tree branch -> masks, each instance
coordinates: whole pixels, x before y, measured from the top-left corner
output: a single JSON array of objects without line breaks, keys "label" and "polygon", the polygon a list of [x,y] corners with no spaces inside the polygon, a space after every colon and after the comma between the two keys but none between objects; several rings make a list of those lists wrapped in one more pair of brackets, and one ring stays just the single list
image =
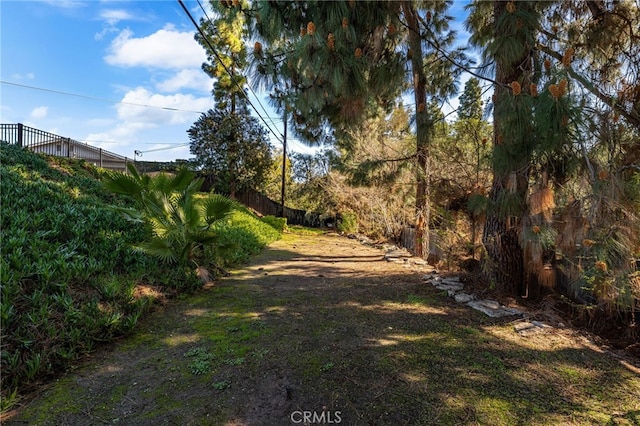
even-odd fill
[{"label": "tree branch", "polygon": [[[629,111],[614,97],[600,90],[586,78],[574,70],[573,67],[568,67],[567,70],[569,75],[581,84],[584,88],[611,107],[617,112],[624,116],[629,123],[640,129],[640,115],[639,115],[633,111]],[[538,48],[539,49],[548,55],[553,57],[559,61],[562,61],[562,55],[543,45],[539,45]]]}]

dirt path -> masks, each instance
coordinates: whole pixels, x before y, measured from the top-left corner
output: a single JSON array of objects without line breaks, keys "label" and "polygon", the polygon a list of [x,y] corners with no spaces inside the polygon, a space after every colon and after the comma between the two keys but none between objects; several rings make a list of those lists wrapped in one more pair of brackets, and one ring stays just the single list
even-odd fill
[{"label": "dirt path", "polygon": [[640,420],[640,377],[635,369],[596,349],[571,330],[524,338],[515,333],[509,319],[494,320],[455,302],[424,282],[418,269],[384,261],[382,251],[336,235],[319,236],[288,235],[214,287],[174,303],[144,320],[137,334],[92,357],[87,364],[56,382],[4,424],[83,425],[252,425],[327,424],[364,425],[475,424],[632,424]]}]

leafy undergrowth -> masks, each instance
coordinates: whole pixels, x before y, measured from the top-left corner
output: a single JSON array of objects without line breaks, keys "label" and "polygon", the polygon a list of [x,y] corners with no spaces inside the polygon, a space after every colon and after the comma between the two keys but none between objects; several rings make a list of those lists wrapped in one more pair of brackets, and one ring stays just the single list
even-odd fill
[{"label": "leafy undergrowth", "polygon": [[[52,376],[66,369],[79,357],[93,350],[97,343],[109,341],[130,331],[158,297],[192,291],[202,285],[191,272],[161,265],[157,260],[131,250],[130,246],[149,237],[149,230],[143,226],[126,221],[112,206],[127,206],[128,201],[107,191],[99,180],[104,172],[86,163],[60,158],[44,157],[2,142],[0,148],[1,236],[2,240],[0,317],[2,333],[1,380],[1,411],[10,408],[18,399],[20,393],[31,391]],[[239,212],[222,230],[234,244],[231,250],[219,255],[227,267],[246,260],[249,253],[254,253],[279,236],[277,231],[247,213]]]},{"label": "leafy undergrowth", "polygon": [[572,328],[559,328],[525,338],[514,331],[512,319],[493,319],[456,302],[421,279],[421,272],[383,261],[381,252],[335,235],[305,236],[288,234],[219,284],[178,301],[163,312],[154,313],[135,334],[77,374],[66,377],[10,419],[18,424],[68,424],[87,423],[140,425],[153,424],[269,425],[303,424],[304,415],[347,425],[595,425],[632,425],[640,423],[640,370],[596,346]]}]

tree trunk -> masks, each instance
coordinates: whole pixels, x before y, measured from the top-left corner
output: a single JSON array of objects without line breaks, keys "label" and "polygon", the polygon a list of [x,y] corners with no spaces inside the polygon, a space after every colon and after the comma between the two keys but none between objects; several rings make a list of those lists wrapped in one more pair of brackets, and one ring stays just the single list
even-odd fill
[{"label": "tree trunk", "polygon": [[[230,178],[229,183],[229,194],[231,198],[235,199],[236,193],[236,185],[235,160],[233,155],[234,151],[233,148],[237,139],[234,131],[232,138],[232,142],[230,145],[228,165],[229,174]],[[234,90],[231,94],[231,105],[230,112],[233,117],[236,112],[236,93]],[[230,76],[233,81],[233,74]]]},{"label": "tree trunk", "polygon": [[410,2],[406,1],[401,4],[408,24],[410,57],[412,69],[414,96],[416,107],[416,144],[417,166],[416,203],[415,209],[416,213],[414,248],[416,256],[424,258],[429,254],[430,189],[429,181],[430,163],[430,125],[426,103],[426,78],[424,70],[422,44],[417,13]]},{"label": "tree trunk", "polygon": [[[520,242],[522,219],[527,213],[526,202],[529,175],[530,151],[532,136],[527,124],[531,119],[532,112],[510,86],[514,81],[525,87],[530,83],[532,65],[532,46],[528,46],[525,38],[516,34],[502,34],[498,25],[494,24],[495,38],[516,37],[522,44],[522,53],[514,60],[510,61],[502,59],[499,52],[495,53],[496,77],[497,84],[494,93],[494,158],[492,187],[489,196],[489,205],[483,235],[483,242],[487,254],[485,271],[487,271],[489,281],[499,288],[515,297],[525,296],[527,291],[524,270],[525,254]],[[494,22],[498,21],[500,16],[507,13],[507,2],[496,0],[494,4]],[[523,3],[518,2],[516,7],[522,7]]]},{"label": "tree trunk", "polygon": [[[520,229],[514,218],[503,219],[497,212],[493,211],[487,215],[483,233],[483,243],[486,250],[488,265],[484,269],[488,275],[488,279],[500,289],[515,297],[519,297],[524,294],[524,254],[519,241]],[[494,178],[493,186],[490,195],[490,202],[495,202],[501,185],[500,179]]]}]

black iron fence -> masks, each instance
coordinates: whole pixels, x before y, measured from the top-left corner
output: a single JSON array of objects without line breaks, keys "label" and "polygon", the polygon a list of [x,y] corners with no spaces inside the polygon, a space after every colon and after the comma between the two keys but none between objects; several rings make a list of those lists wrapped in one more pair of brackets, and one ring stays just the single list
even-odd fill
[{"label": "black iron fence", "polygon": [[18,145],[32,151],[54,156],[81,159],[100,167],[116,170],[126,170],[127,163],[132,161],[131,159],[97,147],[65,137],[26,126],[20,123],[16,124],[0,124],[0,141]]}]

